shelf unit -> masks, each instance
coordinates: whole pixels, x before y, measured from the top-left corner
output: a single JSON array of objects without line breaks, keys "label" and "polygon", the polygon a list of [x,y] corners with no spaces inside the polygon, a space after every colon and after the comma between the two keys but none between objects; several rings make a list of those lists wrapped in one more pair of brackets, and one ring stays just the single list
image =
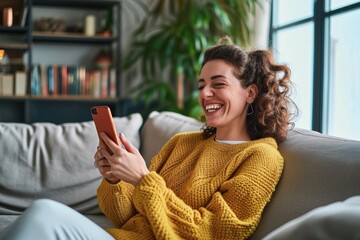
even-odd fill
[{"label": "shelf unit", "polygon": [[[25,26],[0,27],[0,34],[10,36],[22,36],[24,40],[19,43],[0,43],[0,49],[21,51],[25,54],[27,62],[26,67],[28,81],[27,92],[26,96],[0,96],[0,122],[22,122],[26,123],[43,122],[61,123],[91,120],[90,108],[95,105],[108,105],[114,116],[122,116],[128,114],[128,101],[120,96],[121,90],[120,54],[121,40],[121,1],[117,0],[92,0],[88,1],[82,0],[24,0],[24,7],[27,7],[27,20]],[[104,98],[76,95],[31,96],[31,70],[33,65],[38,64],[34,60],[36,53],[35,44],[37,48],[48,48],[50,51],[60,46],[64,48],[71,47],[79,48],[85,45],[90,48],[101,47],[107,48],[112,54],[113,66],[115,66],[116,84],[116,97],[102,97]],[[70,9],[74,11],[107,11],[112,8],[113,14],[113,34],[109,37],[95,35],[90,37],[80,33],[72,33],[64,32],[60,33],[44,32],[37,31],[33,26],[34,20],[34,9],[41,13],[42,9],[47,9],[51,8],[56,9]],[[48,59],[40,59],[46,62]],[[79,61],[79,65],[83,64]]]},{"label": "shelf unit", "polygon": [[5,26],[0,26],[0,32],[5,33],[18,33],[25,34],[27,32],[27,28],[26,27],[16,26],[9,27]]}]

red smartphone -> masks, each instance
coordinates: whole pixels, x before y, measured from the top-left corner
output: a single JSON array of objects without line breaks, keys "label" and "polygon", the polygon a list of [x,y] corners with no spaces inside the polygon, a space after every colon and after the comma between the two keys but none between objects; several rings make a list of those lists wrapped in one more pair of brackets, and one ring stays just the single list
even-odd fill
[{"label": "red smartphone", "polygon": [[98,135],[100,141],[102,141],[100,137],[100,133],[103,132],[107,134],[116,144],[120,146],[120,141],[118,137],[117,133],[113,120],[110,108],[107,106],[95,106],[91,108],[91,114],[94,121],[95,125]]}]

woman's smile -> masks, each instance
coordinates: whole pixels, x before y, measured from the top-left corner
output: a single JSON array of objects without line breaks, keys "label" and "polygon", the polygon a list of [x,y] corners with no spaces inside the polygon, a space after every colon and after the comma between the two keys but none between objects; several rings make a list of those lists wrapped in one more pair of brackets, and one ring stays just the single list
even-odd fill
[{"label": "woman's smile", "polygon": [[210,105],[205,105],[205,108],[207,113],[211,113],[215,112],[223,107],[223,105],[221,104],[208,104]]}]

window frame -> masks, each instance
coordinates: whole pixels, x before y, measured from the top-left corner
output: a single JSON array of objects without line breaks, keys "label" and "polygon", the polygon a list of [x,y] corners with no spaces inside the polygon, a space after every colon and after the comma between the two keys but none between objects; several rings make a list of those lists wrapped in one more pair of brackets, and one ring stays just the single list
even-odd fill
[{"label": "window frame", "polygon": [[313,12],[313,16],[305,18],[299,20],[275,27],[273,22],[274,16],[274,10],[275,0],[271,0],[270,15],[269,42],[269,47],[273,49],[273,44],[274,36],[280,31],[311,22],[314,24],[314,37],[313,42],[314,46],[313,59],[313,98],[312,100],[313,104],[311,126],[312,124],[312,130],[327,134],[328,118],[328,75],[329,53],[327,52],[328,46],[327,38],[330,31],[330,26],[329,21],[331,17],[340,14],[360,8],[360,2],[352,4],[332,10],[328,10],[326,5],[328,0],[314,0]]}]

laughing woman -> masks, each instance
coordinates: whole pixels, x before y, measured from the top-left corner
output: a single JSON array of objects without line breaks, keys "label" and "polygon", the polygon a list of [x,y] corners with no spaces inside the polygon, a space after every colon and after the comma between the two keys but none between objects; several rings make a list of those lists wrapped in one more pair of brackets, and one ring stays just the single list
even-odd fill
[{"label": "laughing woman", "polygon": [[[278,150],[277,144],[285,140],[289,129],[290,106],[292,102],[289,98],[290,88],[290,71],[287,66],[275,64],[269,51],[259,50],[248,52],[231,43],[229,38],[223,38],[220,43],[206,50],[198,83],[199,91],[199,102],[203,110],[206,123],[202,131],[177,134],[169,141],[153,159],[149,170],[139,152],[124,136],[119,135],[124,148],[119,147],[105,135],[101,134],[103,140],[95,154],[95,164],[104,178],[98,189],[98,199],[101,210],[113,222],[114,227],[105,231],[74,211],[58,218],[66,207],[48,200],[38,201],[23,215],[40,214],[49,214],[42,219],[53,218],[54,223],[28,228],[33,233],[26,233],[25,238],[40,239],[36,236],[46,236],[46,239],[56,239],[56,236],[65,236],[69,239],[80,233],[83,239],[122,239],[246,239],[255,231],[265,207],[270,200],[282,173],[283,167],[283,159]],[[25,234],[21,230],[24,225],[33,223],[25,220],[8,229],[9,236],[13,234],[11,239],[23,239],[19,234]],[[57,204],[53,212],[43,210]],[[72,230],[75,224],[76,231]]]}]

